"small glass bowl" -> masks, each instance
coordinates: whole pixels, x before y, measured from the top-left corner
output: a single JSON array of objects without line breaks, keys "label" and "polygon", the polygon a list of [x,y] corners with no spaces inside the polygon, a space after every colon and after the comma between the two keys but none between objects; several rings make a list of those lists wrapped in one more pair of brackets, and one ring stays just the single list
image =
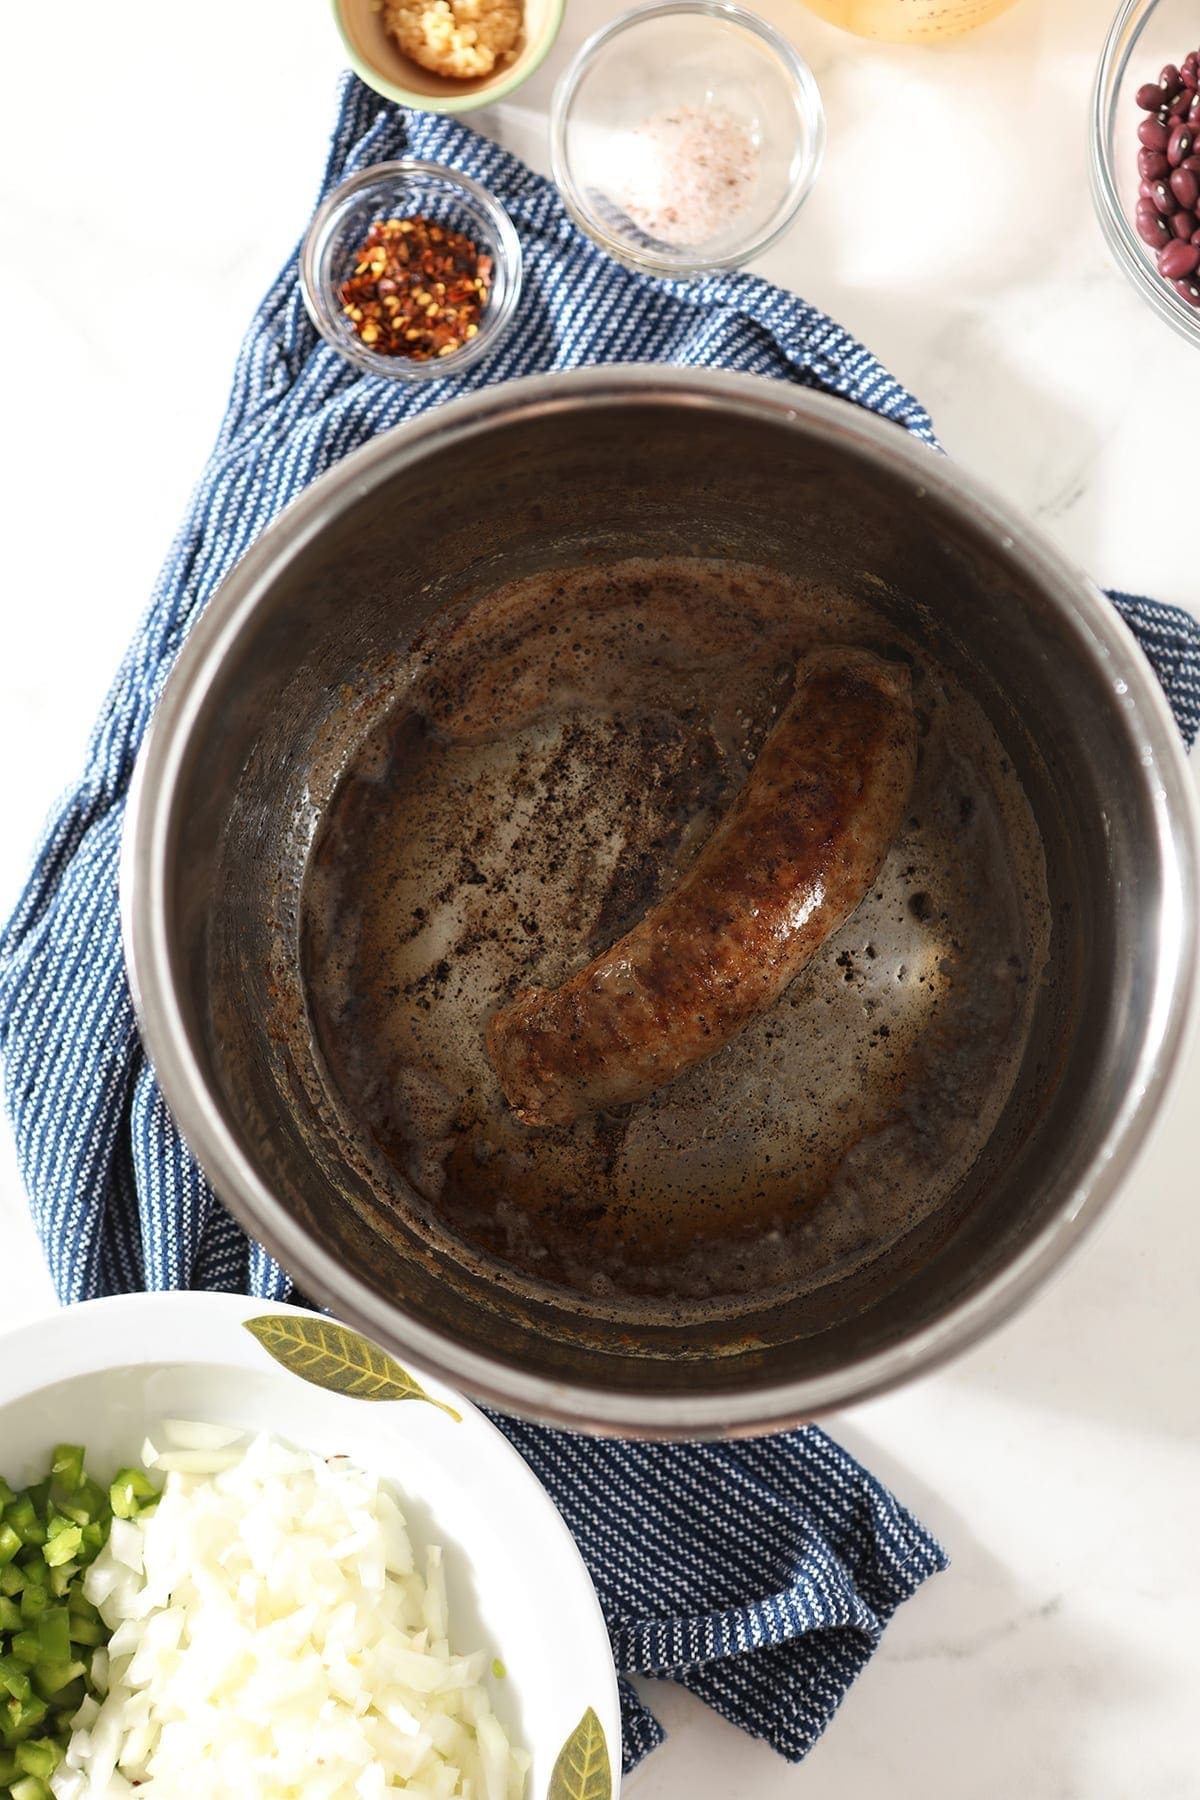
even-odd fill
[{"label": "small glass bowl", "polygon": [[[630,11],[598,31],[584,44],[556,87],[549,119],[553,176],[575,221],[610,254],[640,271],[677,278],[741,266],[776,240],[791,222],[816,180],[824,149],[825,115],[814,75],[786,39],[759,17],[721,0],[669,0]],[[719,156],[721,133],[751,144],[756,154],[746,198],[725,220],[703,218],[707,196],[691,195],[678,226],[667,230],[662,221],[670,209],[665,172],[681,112],[685,133],[698,126]],[[690,203],[692,230],[685,222]]]},{"label": "small glass bowl", "polygon": [[1105,41],[1093,93],[1089,165],[1092,192],[1101,228],[1118,265],[1151,309],[1193,344],[1200,346],[1200,308],[1191,307],[1157,271],[1153,252],[1139,239],[1134,225],[1139,186],[1137,125],[1147,115],[1137,108],[1134,97],[1140,85],[1157,80],[1160,69],[1168,63],[1177,63],[1192,49],[1200,47],[1200,13],[1195,0],[1123,0]]},{"label": "small glass bowl", "polygon": [[[491,352],[510,323],[521,291],[522,248],[509,216],[495,198],[468,176],[435,164],[408,160],[373,165],[344,182],[325,199],[314,217],[300,251],[301,294],[310,317],[323,338],[360,369],[389,378],[424,380],[453,376]],[[353,272],[357,253],[373,223],[419,215],[463,233],[492,259],[492,283],[476,336],[450,354],[424,361],[378,353],[362,342],[342,313],[339,289]]]}]

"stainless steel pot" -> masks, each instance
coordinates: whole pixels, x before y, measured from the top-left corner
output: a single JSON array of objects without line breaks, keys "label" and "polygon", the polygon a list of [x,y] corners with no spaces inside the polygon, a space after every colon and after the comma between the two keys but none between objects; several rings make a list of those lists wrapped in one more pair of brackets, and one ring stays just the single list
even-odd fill
[{"label": "stainless steel pot", "polygon": [[[1112,608],[1050,545],[957,468],[858,409],[777,384],[720,374],[640,368],[557,375],[485,391],[372,442],[317,483],[258,541],[214,597],[183,650],[144,745],[127,822],[122,889],[128,958],[145,1042],[179,1127],[225,1202],[310,1294],[388,1346],[481,1397],[536,1417],[629,1434],[696,1435],[777,1428],[866,1395],[943,1361],[1008,1316],[1045,1281],[1120,1186],[1156,1115],[1180,1048],[1196,974],[1197,833],[1182,746],[1156,680]],[[682,1334],[666,1322],[632,1332],[588,1317],[582,1304],[529,1296],[462,1262],[379,1195],[356,1144],[316,1107],[300,1034],[273,1029],[296,968],[296,897],[305,854],[337,769],[330,747],[344,697],[444,603],[521,573],[590,556],[684,552],[735,556],[840,581],[868,593],[965,683],[1002,737],[1039,820],[1055,914],[1052,968],[1014,1094],[945,1229],[922,1257],[845,1307],[780,1313],[767,1333],[724,1322]]]}]

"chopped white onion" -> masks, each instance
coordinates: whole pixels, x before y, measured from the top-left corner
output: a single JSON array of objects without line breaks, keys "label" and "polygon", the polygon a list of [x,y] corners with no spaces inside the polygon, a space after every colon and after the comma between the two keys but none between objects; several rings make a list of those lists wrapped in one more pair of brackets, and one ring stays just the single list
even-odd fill
[{"label": "chopped white onion", "polygon": [[158,1451],[154,1467],[166,1473],[210,1475],[225,1469],[235,1467],[241,1459],[241,1450],[220,1450],[211,1448],[191,1449],[163,1449]]},{"label": "chopped white onion", "polygon": [[424,1578],[417,1572],[401,1509],[377,1480],[340,1456],[327,1462],[264,1437],[235,1445],[227,1429],[170,1420],[162,1432],[166,1448],[148,1441],[143,1461],[168,1475],[157,1509],[136,1521],[115,1520],[108,1544],[85,1577],[84,1591],[113,1633],[106,1653],[96,1652],[92,1671],[107,1693],[79,1709],[66,1759],[50,1782],[57,1800],[224,1800],[231,1793],[273,1800],[303,1792],[306,1800],[367,1800],[401,1791],[415,1800],[521,1800],[530,1758],[510,1745],[481,1680],[487,1656],[452,1652],[441,1550],[427,1549]]},{"label": "chopped white onion", "polygon": [[243,1442],[246,1434],[237,1428],[201,1422],[172,1419],[164,1419],[158,1429],[166,1445],[173,1449],[196,1450],[222,1450]]}]

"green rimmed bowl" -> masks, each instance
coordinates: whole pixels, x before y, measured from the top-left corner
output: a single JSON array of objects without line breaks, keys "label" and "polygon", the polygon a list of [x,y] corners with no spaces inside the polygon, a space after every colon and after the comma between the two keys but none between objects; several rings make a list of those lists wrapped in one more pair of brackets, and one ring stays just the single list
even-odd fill
[{"label": "green rimmed bowl", "polygon": [[367,85],[399,105],[445,114],[459,114],[496,103],[514,91],[539,68],[559,34],[566,0],[524,0],[525,19],[521,48],[515,60],[485,76],[462,80],[438,76],[406,56],[386,31],[377,0],[332,0],[333,14],[352,68]]}]

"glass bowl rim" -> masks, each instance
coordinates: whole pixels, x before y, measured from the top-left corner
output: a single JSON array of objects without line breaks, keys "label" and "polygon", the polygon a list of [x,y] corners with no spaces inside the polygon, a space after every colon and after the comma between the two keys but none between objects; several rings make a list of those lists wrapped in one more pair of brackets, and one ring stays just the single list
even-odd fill
[{"label": "glass bowl rim", "polygon": [[[703,274],[737,269],[777,241],[792,223],[814,186],[822,164],[826,141],[826,117],[820,89],[812,68],[785,36],[768,21],[729,0],[652,0],[651,4],[637,5],[599,27],[583,42],[557,82],[551,101],[549,121],[550,158],[554,182],[572,219],[587,236],[620,262],[646,274],[672,279],[686,279]],[[809,125],[812,140],[803,167],[766,227],[730,253],[718,257],[673,261],[640,252],[615,233],[607,231],[584,205],[571,172],[566,143],[568,122],[580,84],[598,56],[612,41],[646,21],[675,16],[692,16],[730,23],[750,33],[774,53]]]},{"label": "glass bowl rim", "polygon": [[[373,164],[342,181],[320,203],[304,236],[299,255],[300,289],[306,312],[323,340],[361,370],[390,379],[417,380],[448,377],[473,364],[490,351],[511,321],[522,289],[523,256],[520,240],[510,216],[497,197],[473,177],[444,165],[414,157]],[[382,189],[401,180],[413,180],[453,190],[471,212],[484,220],[492,240],[486,248],[494,254],[493,284],[477,335],[450,355],[421,362],[402,357],[383,357],[338,329],[321,269],[328,243],[350,209],[373,189]]]},{"label": "glass bowl rim", "polygon": [[[1194,345],[1200,345],[1200,309],[1190,308],[1147,261],[1140,242],[1120,202],[1110,126],[1116,89],[1124,74],[1142,31],[1157,8],[1160,0],[1123,0],[1107,32],[1093,84],[1089,137],[1089,175],[1094,206],[1106,243],[1123,273],[1161,319]],[[1132,120],[1130,142],[1134,141]]]}]

